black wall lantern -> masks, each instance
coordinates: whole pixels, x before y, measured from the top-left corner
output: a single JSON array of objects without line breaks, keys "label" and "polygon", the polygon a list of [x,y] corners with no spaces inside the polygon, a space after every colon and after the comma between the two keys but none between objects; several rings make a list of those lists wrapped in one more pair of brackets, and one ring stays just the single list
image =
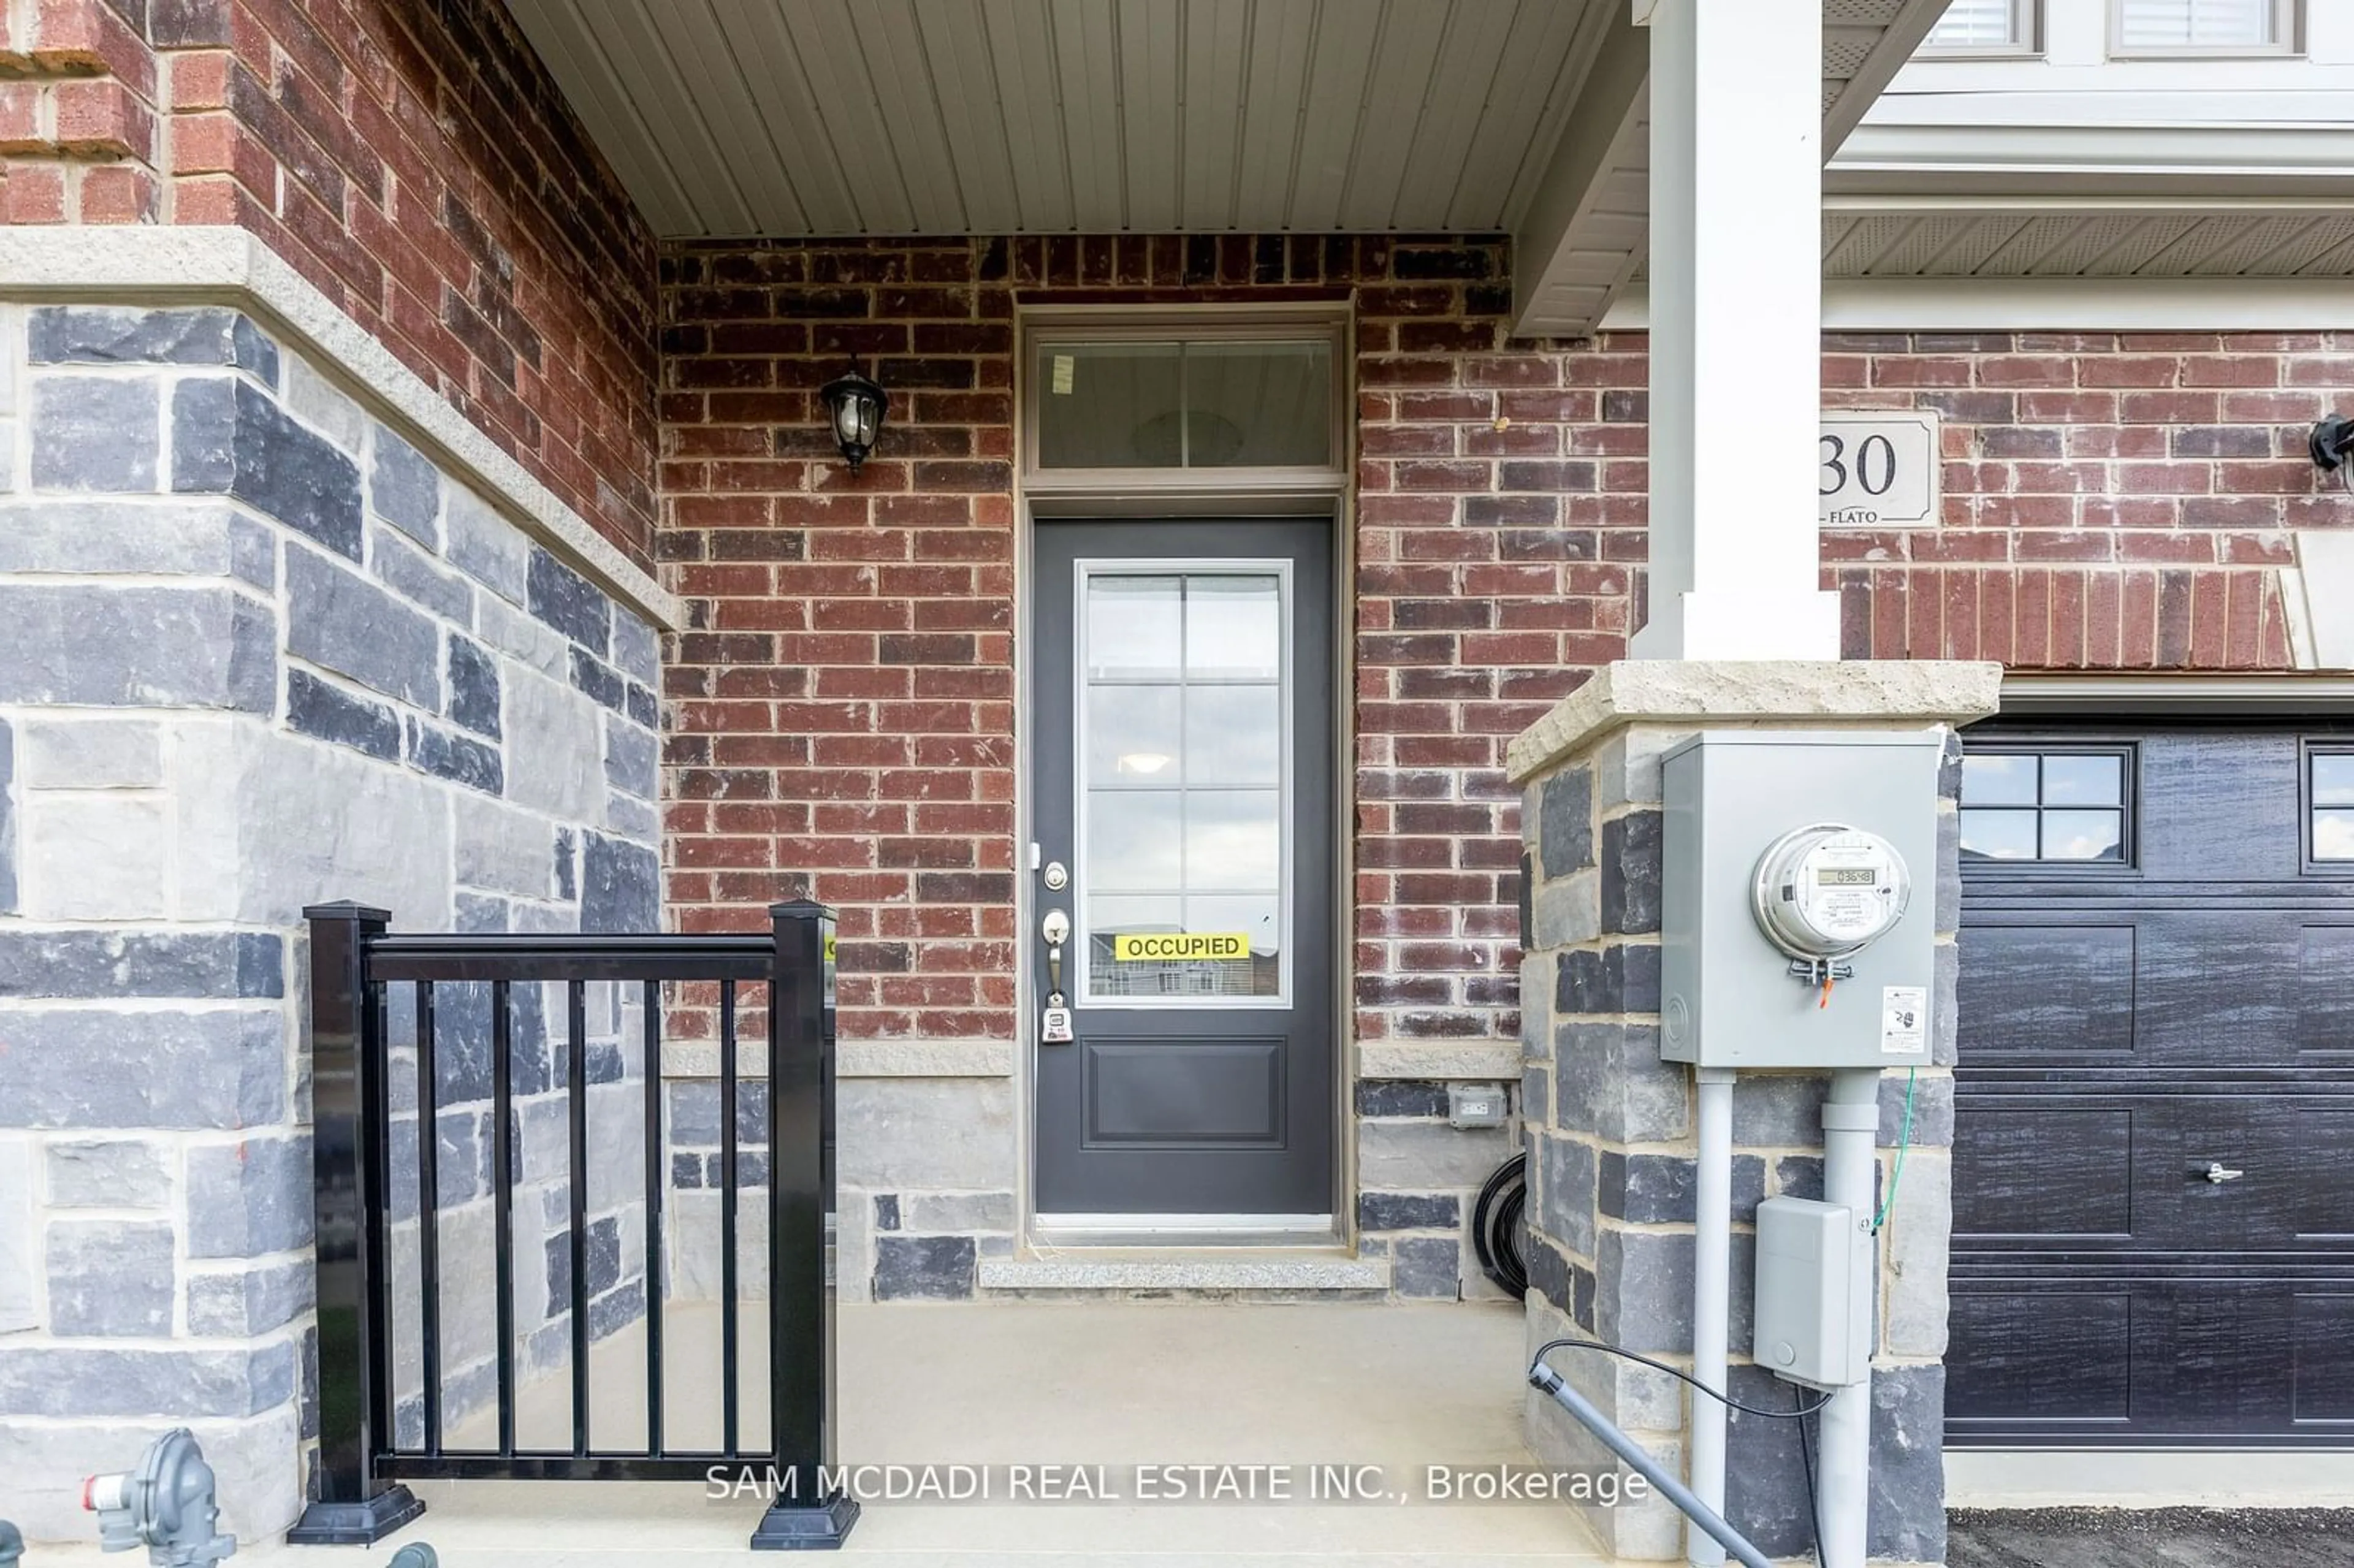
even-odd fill
[{"label": "black wall lantern", "polygon": [[2354,456],[2354,419],[2334,414],[2320,420],[2312,428],[2307,449],[2316,467],[2326,473],[2336,472],[2348,489],[2354,490],[2354,467],[2349,467],[2349,456]]},{"label": "black wall lantern", "polygon": [[883,387],[855,367],[826,385],[821,391],[837,443],[854,474],[858,471],[879,436],[887,407],[887,396]]}]

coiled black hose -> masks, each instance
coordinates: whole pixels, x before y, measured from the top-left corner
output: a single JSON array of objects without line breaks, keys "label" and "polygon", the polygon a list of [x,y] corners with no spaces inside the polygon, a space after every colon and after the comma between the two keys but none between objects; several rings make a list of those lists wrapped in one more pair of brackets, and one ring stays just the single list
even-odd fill
[{"label": "coiled black hose", "polygon": [[1525,1295],[1528,1280],[1522,1248],[1523,1217],[1526,1201],[1526,1152],[1522,1152],[1504,1161],[1490,1177],[1478,1196],[1473,1219],[1473,1240],[1478,1262],[1487,1277],[1516,1299]]}]

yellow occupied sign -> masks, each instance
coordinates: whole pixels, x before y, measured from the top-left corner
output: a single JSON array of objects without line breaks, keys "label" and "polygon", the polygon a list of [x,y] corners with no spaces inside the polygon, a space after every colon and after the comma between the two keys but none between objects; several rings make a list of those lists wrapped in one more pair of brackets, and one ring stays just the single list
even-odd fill
[{"label": "yellow occupied sign", "polygon": [[1114,958],[1118,961],[1240,960],[1250,957],[1250,937],[1241,933],[1163,933],[1160,934],[1123,934],[1114,937]]}]

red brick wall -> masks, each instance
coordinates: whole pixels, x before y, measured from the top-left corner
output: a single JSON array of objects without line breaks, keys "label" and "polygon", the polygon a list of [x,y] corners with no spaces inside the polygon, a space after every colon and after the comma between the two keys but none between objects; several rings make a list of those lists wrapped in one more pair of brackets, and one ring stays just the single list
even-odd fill
[{"label": "red brick wall", "polygon": [[[1157,238],[681,247],[665,260],[662,547],[693,617],[672,669],[670,898],[685,929],[752,928],[767,900],[806,891],[843,907],[844,1031],[854,1036],[1010,1037],[1014,964],[1013,304],[1119,289],[1133,298],[1354,297],[1358,331],[1356,918],[1359,1036],[1514,1039],[1516,796],[1500,777],[1504,741],[1622,646],[1641,536],[1641,428],[1625,422],[1641,361],[1579,347],[1503,346],[1506,261],[1500,243]],[[812,392],[853,355],[874,355],[894,410],[875,455],[852,481],[822,435]]]},{"label": "red brick wall", "polygon": [[1827,334],[1823,365],[1828,405],[1935,408],[1945,414],[1944,514],[1937,528],[1825,535],[1826,583],[1841,590],[1846,656],[1988,658],[2023,668],[2285,669],[2292,663],[2277,568],[2293,561],[2287,529],[2354,525],[2354,500],[2316,471],[2304,451],[2308,429],[2354,378],[2354,359],[2337,353],[2330,334]]},{"label": "red brick wall", "polygon": [[0,84],[0,207],[8,222],[236,224],[257,233],[573,507],[642,564],[652,560],[655,251],[651,235],[498,0],[17,0],[0,69],[19,79]]},{"label": "red brick wall", "polygon": [[[667,257],[663,291],[663,548],[693,614],[671,671],[671,903],[687,928],[749,928],[769,899],[806,891],[844,907],[845,1030],[855,1035],[1007,1036],[1013,1031],[1013,313],[1016,300],[1352,298],[1357,313],[1355,920],[1358,1038],[1514,1038],[1515,799],[1500,776],[1504,741],[1625,646],[1644,560],[1645,361],[1640,335],[1573,344],[1507,343],[1502,245],[1377,239],[1117,239],[683,247]],[[2318,336],[2059,337],[1827,337],[1827,401],[1862,407],[1935,406],[1946,414],[1945,515],[1933,529],[1825,535],[1825,583],[1846,596],[1848,655],[1996,657],[2023,666],[2279,668],[2289,662],[2278,575],[2292,527],[2354,522],[2354,504],[2319,482],[2299,451],[2306,426],[2354,370]],[[872,355],[896,402],[877,455],[854,482],[829,450],[812,393],[851,355]]]}]

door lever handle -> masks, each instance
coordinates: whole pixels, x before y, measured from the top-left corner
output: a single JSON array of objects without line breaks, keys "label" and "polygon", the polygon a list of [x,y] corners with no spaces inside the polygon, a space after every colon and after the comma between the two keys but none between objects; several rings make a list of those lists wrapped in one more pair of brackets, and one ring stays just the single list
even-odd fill
[{"label": "door lever handle", "polygon": [[1053,998],[1049,1006],[1060,1006],[1063,990],[1062,974],[1063,948],[1071,933],[1071,923],[1066,913],[1059,909],[1047,911],[1042,921],[1041,933],[1048,948],[1049,988]]},{"label": "door lever handle", "polygon": [[2245,1173],[2243,1170],[2229,1168],[2218,1161],[2211,1161],[2205,1168],[2203,1173],[2205,1180],[2211,1183],[2221,1184],[2243,1178]]}]

